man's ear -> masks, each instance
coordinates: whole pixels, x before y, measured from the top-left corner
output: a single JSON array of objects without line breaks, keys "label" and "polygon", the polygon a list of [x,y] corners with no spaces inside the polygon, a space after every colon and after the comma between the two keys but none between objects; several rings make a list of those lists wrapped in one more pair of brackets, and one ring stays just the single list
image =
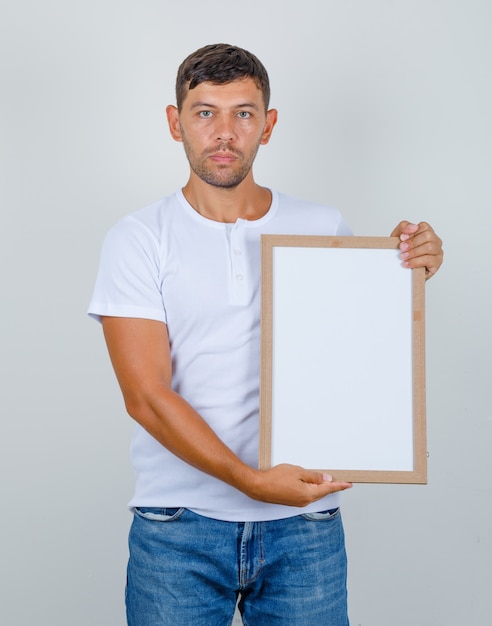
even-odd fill
[{"label": "man's ear", "polygon": [[166,114],[168,122],[170,133],[172,137],[175,141],[182,142],[182,138],[180,125],[179,118],[179,113],[177,107],[169,104],[166,108]]},{"label": "man's ear", "polygon": [[266,114],[266,122],[260,143],[262,146],[268,143],[272,135],[273,129],[277,122],[278,115],[278,111],[275,109],[269,109]]}]

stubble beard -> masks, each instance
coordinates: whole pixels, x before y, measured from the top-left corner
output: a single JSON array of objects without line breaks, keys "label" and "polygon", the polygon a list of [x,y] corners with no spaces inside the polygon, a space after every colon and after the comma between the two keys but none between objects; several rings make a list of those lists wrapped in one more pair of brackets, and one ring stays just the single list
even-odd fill
[{"label": "stubble beard", "polygon": [[[226,189],[236,188],[243,181],[251,170],[255,158],[260,145],[259,141],[255,147],[247,156],[242,152],[232,147],[225,142],[221,144],[216,148],[212,150],[207,150],[197,157],[190,143],[183,134],[182,139],[185,152],[192,171],[204,182],[213,186]],[[214,165],[209,163],[208,158],[212,155],[222,150],[232,154],[238,159],[234,163],[240,162],[240,167],[236,169],[232,169],[231,165]]]}]

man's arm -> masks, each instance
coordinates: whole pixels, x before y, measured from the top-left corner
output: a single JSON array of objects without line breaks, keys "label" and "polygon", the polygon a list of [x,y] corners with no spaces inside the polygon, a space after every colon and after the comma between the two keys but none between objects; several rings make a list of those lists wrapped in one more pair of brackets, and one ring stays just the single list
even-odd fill
[{"label": "man's arm", "polygon": [[295,506],[305,506],[331,493],[351,487],[351,483],[333,482],[321,473],[286,464],[279,465],[267,471],[261,471],[250,467],[244,463],[223,443],[200,415],[180,396],[171,389],[171,358],[167,328],[164,323],[145,319],[102,317],[104,333],[113,366],[122,391],[128,413],[159,442],[174,454],[189,464],[233,486],[252,498],[267,502]]},{"label": "man's arm", "polygon": [[443,261],[443,256],[442,241],[436,234],[430,225],[424,222],[417,224],[413,224],[407,221],[402,221],[391,233],[391,237],[399,237],[401,241],[400,247],[401,251],[401,256],[404,266],[410,268],[425,267],[426,271],[426,279],[431,278],[439,269]]}]

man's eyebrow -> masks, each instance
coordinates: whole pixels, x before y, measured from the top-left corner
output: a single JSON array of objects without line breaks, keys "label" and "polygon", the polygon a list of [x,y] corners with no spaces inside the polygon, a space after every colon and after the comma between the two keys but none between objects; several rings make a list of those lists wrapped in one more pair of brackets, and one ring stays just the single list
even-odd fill
[{"label": "man's eyebrow", "polygon": [[[199,108],[215,109],[219,108],[218,106],[204,101],[196,101],[191,106],[192,109]],[[230,108],[250,108],[256,110],[260,110],[257,104],[253,102],[246,102],[242,103],[238,103]]]}]

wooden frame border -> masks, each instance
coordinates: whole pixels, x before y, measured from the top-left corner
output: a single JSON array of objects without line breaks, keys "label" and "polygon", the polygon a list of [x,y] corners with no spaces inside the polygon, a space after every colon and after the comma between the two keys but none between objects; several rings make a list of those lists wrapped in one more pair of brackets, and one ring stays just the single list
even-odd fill
[{"label": "wooden frame border", "polygon": [[[273,311],[275,271],[273,260],[274,248],[279,247],[304,247],[362,249],[399,249],[399,238],[309,236],[297,235],[262,235],[262,282],[261,359],[260,428],[259,468],[264,470],[270,468],[272,461],[272,411],[273,335],[275,320],[278,313]],[[408,470],[354,469],[331,467],[315,468],[331,474],[335,480],[368,483],[405,483],[426,484],[427,478],[426,422],[425,401],[425,268],[412,270],[411,289],[411,329],[413,360],[411,366],[412,377],[413,411],[413,468]]]}]

